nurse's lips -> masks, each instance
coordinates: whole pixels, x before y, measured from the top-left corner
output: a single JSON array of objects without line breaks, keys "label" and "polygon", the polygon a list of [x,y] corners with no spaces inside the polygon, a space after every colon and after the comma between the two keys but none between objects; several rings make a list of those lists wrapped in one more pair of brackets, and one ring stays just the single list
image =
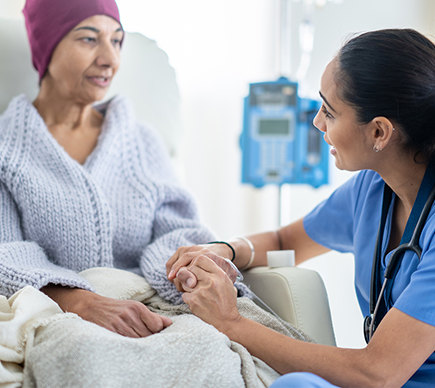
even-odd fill
[{"label": "nurse's lips", "polygon": [[330,151],[331,154],[334,155],[338,152],[336,150],[335,147],[331,146]]}]

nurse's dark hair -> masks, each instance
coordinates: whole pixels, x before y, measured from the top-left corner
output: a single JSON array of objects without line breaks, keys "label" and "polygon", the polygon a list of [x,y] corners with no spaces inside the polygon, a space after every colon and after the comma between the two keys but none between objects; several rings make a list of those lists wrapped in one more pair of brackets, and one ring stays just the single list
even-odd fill
[{"label": "nurse's dark hair", "polygon": [[361,34],[349,40],[340,50],[336,57],[338,65],[335,79],[337,83],[339,96],[345,102],[354,107],[358,120],[362,123],[367,123],[377,116],[383,116],[391,120],[395,127],[404,134],[402,144],[405,150],[414,151],[416,159],[426,162],[435,162],[435,46],[433,42],[418,32],[412,29],[385,29]]}]

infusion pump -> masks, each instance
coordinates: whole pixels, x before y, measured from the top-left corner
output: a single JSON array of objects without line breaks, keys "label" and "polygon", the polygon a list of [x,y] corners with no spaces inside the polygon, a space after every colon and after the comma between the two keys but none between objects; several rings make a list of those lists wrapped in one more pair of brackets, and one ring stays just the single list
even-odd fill
[{"label": "infusion pump", "polygon": [[256,83],[250,84],[249,95],[245,98],[243,131],[241,137],[242,159],[242,182],[251,184],[258,188],[268,184],[281,185],[285,183],[296,184],[309,184],[316,188],[328,182],[328,169],[329,147],[323,139],[323,134],[313,124],[313,120],[321,105],[319,101],[298,97],[298,84],[281,77],[277,81]]}]

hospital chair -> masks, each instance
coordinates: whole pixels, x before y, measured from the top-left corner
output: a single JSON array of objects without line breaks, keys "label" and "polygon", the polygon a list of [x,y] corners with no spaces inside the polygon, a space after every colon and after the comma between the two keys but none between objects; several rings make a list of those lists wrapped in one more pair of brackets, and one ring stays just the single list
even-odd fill
[{"label": "hospital chair", "polygon": [[[122,52],[122,64],[110,90],[108,97],[121,92],[132,101],[137,119],[145,123],[161,133],[171,155],[176,159],[181,132],[180,98],[174,69],[169,65],[168,56],[151,40],[137,33],[127,33]],[[245,282],[259,297],[265,303],[283,319],[303,330],[320,344],[335,345],[335,341],[326,289],[321,278],[317,272],[306,269],[287,267],[278,268],[258,267],[244,272]],[[31,100],[36,96],[38,89],[38,76],[31,64],[31,59],[23,20],[0,19],[0,113],[4,111],[12,98],[21,93],[25,93]]]}]

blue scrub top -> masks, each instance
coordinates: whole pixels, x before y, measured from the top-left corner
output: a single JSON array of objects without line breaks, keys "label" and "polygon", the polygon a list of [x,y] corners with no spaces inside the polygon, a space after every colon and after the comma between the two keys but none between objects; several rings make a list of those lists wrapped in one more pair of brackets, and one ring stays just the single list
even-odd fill
[{"label": "blue scrub top", "polygon": [[[320,204],[304,218],[304,226],[307,233],[314,241],[328,248],[336,251],[353,253],[355,260],[355,285],[357,297],[363,316],[369,315],[370,287],[373,256],[381,212],[384,181],[377,173],[367,170],[357,174],[339,188],[325,201]],[[433,238],[435,233],[435,209],[433,205],[421,235],[419,242],[422,251],[421,262],[415,253],[408,251],[404,255],[402,263],[393,284],[392,293],[392,306],[409,315],[428,324],[435,326],[435,242]],[[427,387],[435,384],[435,352],[407,382],[404,387]],[[385,256],[390,234],[395,195],[393,193],[393,199],[389,211],[385,228],[382,250],[382,273],[384,272],[392,252]]]}]

